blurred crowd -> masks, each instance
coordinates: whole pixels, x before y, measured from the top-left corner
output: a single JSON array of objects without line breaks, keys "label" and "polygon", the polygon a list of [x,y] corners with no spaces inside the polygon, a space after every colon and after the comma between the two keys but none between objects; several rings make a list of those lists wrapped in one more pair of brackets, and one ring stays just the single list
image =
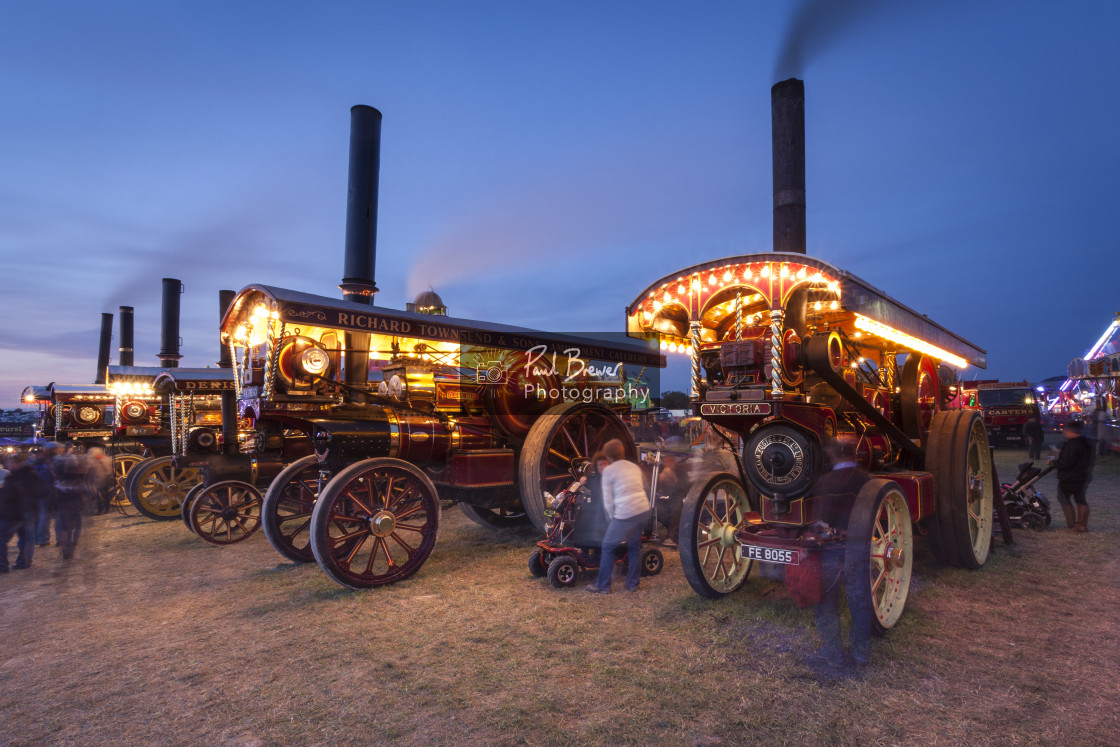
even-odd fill
[{"label": "blurred crowd", "polygon": [[[0,466],[0,539],[3,543],[3,553],[0,557],[0,573],[31,568],[36,548],[50,545],[53,525],[55,545],[61,548],[63,560],[72,560],[81,535],[83,513],[101,514],[108,510],[113,471],[111,460],[101,448],[95,447],[83,452],[71,446],[52,445],[32,454],[18,452],[8,455]],[[14,564],[9,564],[8,546],[13,538],[17,538],[17,556]]]}]

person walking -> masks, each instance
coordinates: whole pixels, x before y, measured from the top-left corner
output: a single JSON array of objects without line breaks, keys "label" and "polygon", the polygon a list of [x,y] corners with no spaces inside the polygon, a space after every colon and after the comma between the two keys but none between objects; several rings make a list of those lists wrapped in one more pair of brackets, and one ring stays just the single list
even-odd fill
[{"label": "person walking", "polygon": [[1054,464],[1058,479],[1058,499],[1061,504],[1068,530],[1083,533],[1088,531],[1089,508],[1086,498],[1086,490],[1091,477],[1094,458],[1094,451],[1089,439],[1082,435],[1083,425],[1080,421],[1070,421],[1063,424],[1062,433],[1066,439],[1056,457],[1049,457],[1048,461]]},{"label": "person walking", "polygon": [[605,444],[603,450],[609,464],[602,472],[602,485],[604,509],[609,521],[607,528],[602,540],[599,573],[596,582],[587,586],[587,592],[610,594],[615,550],[624,541],[627,546],[628,567],[625,585],[629,591],[637,591],[642,568],[641,559],[641,540],[643,527],[648,523],[650,516],[650,504],[645,492],[642,472],[638,465],[625,459],[625,448],[620,439],[612,439]]},{"label": "person walking", "polygon": [[1094,415],[1096,443],[1096,456],[1105,456],[1110,453],[1108,437],[1109,422],[1108,411],[1102,404],[1098,403]]},{"label": "person walking", "polygon": [[[871,658],[871,627],[872,611],[868,594],[857,592],[857,584],[868,584],[868,577],[846,572],[845,554],[846,542],[829,543],[821,552],[822,597],[815,607],[815,620],[822,643],[817,659],[831,667],[842,668],[852,663],[861,668],[869,666]],[[832,466],[831,471],[819,476],[811,492],[818,500],[822,517],[813,529],[821,533],[830,529],[847,532],[849,518],[860,490],[871,479],[869,474],[858,467],[856,459],[856,439],[843,434],[827,443],[825,449]],[[841,632],[839,598],[841,579],[846,592],[850,620],[848,652],[846,654]]]},{"label": "person walking", "polygon": [[[18,556],[14,566],[17,570],[31,568],[36,544],[36,534],[40,495],[43,491],[39,477],[24,455],[16,454],[10,460],[11,471],[5,484],[4,491],[9,494],[9,499],[18,509],[20,526],[18,528]],[[4,536],[5,548],[10,535]],[[6,551],[3,566],[7,566]]]},{"label": "person walking", "polygon": [[55,487],[58,513],[56,530],[64,561],[72,558],[82,527],[82,514],[85,502],[86,487],[84,465],[83,461],[76,454],[68,453],[57,459],[55,465],[57,476]]},{"label": "person walking", "polygon": [[[33,466],[43,488],[40,494],[36,527],[36,544],[41,547],[48,545],[50,540],[50,529],[51,521],[56,512],[55,495],[54,485],[56,480],[53,463],[58,447],[51,445],[36,453]],[[57,539],[57,525],[56,527],[56,541]]]},{"label": "person walking", "polygon": [[112,461],[101,447],[92,447],[87,451],[85,458],[87,481],[87,485],[93,503],[94,513],[98,515],[109,512],[109,486],[112,474]]},{"label": "person walking", "polygon": [[1033,416],[1028,418],[1023,430],[1025,439],[1028,447],[1028,459],[1033,460],[1037,460],[1041,459],[1041,449],[1044,438],[1044,432],[1039,418]]}]

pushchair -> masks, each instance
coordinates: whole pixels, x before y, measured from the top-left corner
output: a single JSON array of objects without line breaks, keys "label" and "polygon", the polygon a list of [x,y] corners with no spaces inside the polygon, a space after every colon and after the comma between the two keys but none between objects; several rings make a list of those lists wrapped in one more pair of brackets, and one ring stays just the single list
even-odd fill
[{"label": "pushchair", "polygon": [[[549,518],[545,539],[539,541],[528,562],[530,572],[537,577],[547,577],[551,585],[557,589],[575,586],[582,575],[597,573],[602,561],[600,548],[607,524],[601,497],[593,487],[599,476],[590,462],[582,462],[571,468],[573,481],[555,497],[545,492],[546,514]],[[655,547],[645,545],[652,539],[656,518],[651,512],[650,525],[643,529],[641,559],[641,576],[653,576],[660,573],[664,562],[662,553]],[[627,561],[627,547],[620,544],[610,562],[622,565],[624,571]]]},{"label": "pushchair", "polygon": [[1054,466],[1050,465],[1043,469],[1035,467],[1033,461],[1018,464],[1019,474],[1015,482],[1001,484],[1001,494],[1008,517],[1013,525],[1038,531],[1044,530],[1052,521],[1049,503],[1042,493],[1034,487],[1040,479],[1053,470]]}]

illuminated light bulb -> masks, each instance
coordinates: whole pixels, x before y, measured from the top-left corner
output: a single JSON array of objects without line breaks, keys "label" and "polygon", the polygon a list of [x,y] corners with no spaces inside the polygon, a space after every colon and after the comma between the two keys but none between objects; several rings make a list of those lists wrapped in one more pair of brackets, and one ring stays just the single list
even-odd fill
[{"label": "illuminated light bulb", "polygon": [[894,342],[902,344],[916,351],[921,352],[954,365],[960,368],[965,368],[969,364],[963,359],[931,344],[881,323],[858,314],[855,314],[855,327]]},{"label": "illuminated light bulb", "polygon": [[822,303],[818,301],[814,303],[814,310],[819,311],[820,311],[822,307]]},{"label": "illuminated light bulb", "polygon": [[803,267],[798,270],[797,275],[796,275],[798,279],[803,279],[805,278],[807,274],[806,269]]},{"label": "illuminated light bulb", "polygon": [[732,275],[730,271],[726,271],[723,277],[724,283],[728,282],[732,279]]},{"label": "illuminated light bulb", "polygon": [[657,301],[653,302],[653,307],[655,312],[659,311],[663,307],[662,306],[661,302]]},{"label": "illuminated light bulb", "polygon": [[861,338],[863,336],[863,332],[858,331],[854,333],[854,337],[857,339]]},{"label": "illuminated light bulb", "polygon": [[666,304],[667,303],[671,301],[671,295],[667,292],[663,295],[663,300]]},{"label": "illuminated light bulb", "polygon": [[834,293],[839,293],[839,283],[835,281],[831,281],[828,285],[829,290]]},{"label": "illuminated light bulb", "polygon": [[686,291],[685,287],[683,283],[679,283],[677,287],[678,295],[683,295]]},{"label": "illuminated light bulb", "polygon": [[660,343],[660,348],[663,350],[667,350],[668,348],[669,343],[665,340],[661,340]]},{"label": "illuminated light bulb", "polygon": [[764,265],[760,272],[761,277],[770,277],[770,265]]},{"label": "illuminated light bulb", "polygon": [[700,282],[697,280],[693,280],[691,286],[692,291],[697,292],[700,290]]},{"label": "illuminated light bulb", "polygon": [[647,323],[651,321],[653,317],[653,313],[649,311],[645,311],[647,312],[644,312],[644,319]]},{"label": "illuminated light bulb", "polygon": [[838,309],[838,302],[833,300],[830,304],[829,309],[834,310]]},{"label": "illuminated light bulb", "polygon": [[717,284],[717,280],[715,275],[714,273],[709,276],[709,280],[708,281],[709,285],[714,286]]},{"label": "illuminated light bulb", "polygon": [[780,272],[780,276],[784,278],[788,276],[789,274],[789,269],[786,265],[782,265],[781,268]]}]

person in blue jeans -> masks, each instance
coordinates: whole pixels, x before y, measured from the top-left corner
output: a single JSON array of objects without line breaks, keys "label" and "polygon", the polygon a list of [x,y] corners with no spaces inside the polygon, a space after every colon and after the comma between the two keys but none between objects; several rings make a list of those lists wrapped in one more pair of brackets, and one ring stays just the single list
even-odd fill
[{"label": "person in blue jeans", "polygon": [[48,545],[50,540],[50,523],[56,512],[54,483],[55,477],[52,463],[57,447],[49,446],[36,455],[33,466],[40,480],[43,489],[38,501],[38,513],[36,525],[36,541],[39,547]]},{"label": "person in blue jeans", "polygon": [[642,532],[650,517],[650,503],[645,491],[641,468],[625,459],[625,447],[619,439],[612,439],[602,447],[609,465],[601,473],[603,505],[609,521],[601,546],[600,566],[597,581],[587,587],[587,591],[594,593],[610,593],[615,549],[624,542],[627,546],[628,566],[626,589],[637,592],[641,571],[641,542]]},{"label": "person in blue jeans", "polygon": [[[821,551],[822,598],[815,608],[815,618],[822,645],[816,659],[829,667],[842,667],[853,664],[861,668],[868,666],[871,658],[871,621],[873,612],[866,595],[856,593],[857,585],[868,583],[868,567],[857,562],[845,563],[846,542],[840,542]],[[818,499],[821,511],[821,522],[814,528],[820,531],[829,527],[847,532],[849,518],[859,491],[871,477],[856,464],[856,439],[842,434],[826,444],[825,448],[832,470],[818,477],[811,493]],[[841,629],[839,596],[841,588],[845,588],[850,622],[849,633],[849,651],[845,652]],[[864,558],[868,557],[868,550],[864,550]]]}]

